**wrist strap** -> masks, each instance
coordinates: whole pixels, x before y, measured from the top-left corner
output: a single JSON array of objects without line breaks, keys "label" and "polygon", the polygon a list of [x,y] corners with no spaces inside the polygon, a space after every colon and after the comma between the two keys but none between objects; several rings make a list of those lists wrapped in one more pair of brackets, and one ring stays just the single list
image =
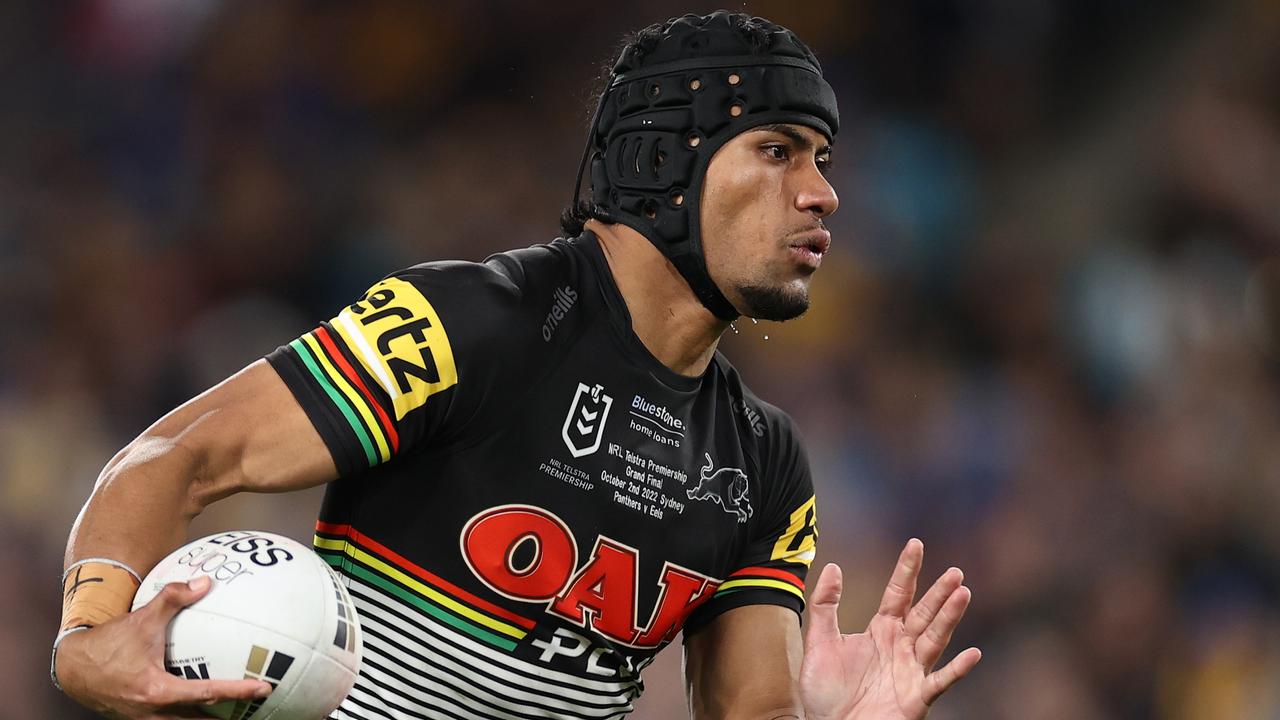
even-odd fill
[{"label": "wrist strap", "polygon": [[61,630],[56,637],[53,644],[50,665],[50,678],[54,687],[61,692],[63,689],[57,677],[56,667],[57,653],[60,643],[67,637],[78,632],[91,629],[93,626],[84,624]]},{"label": "wrist strap", "polygon": [[62,583],[64,586],[68,577],[78,568],[85,565],[93,563],[105,565],[121,569],[130,574],[139,586],[142,580],[139,574],[126,564],[109,558],[94,557],[80,560],[73,563],[65,570],[62,576]]}]

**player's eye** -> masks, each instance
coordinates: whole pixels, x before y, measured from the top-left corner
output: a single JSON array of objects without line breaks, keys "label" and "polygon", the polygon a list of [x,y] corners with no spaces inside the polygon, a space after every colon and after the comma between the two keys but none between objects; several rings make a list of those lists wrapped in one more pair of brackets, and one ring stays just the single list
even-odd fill
[{"label": "player's eye", "polygon": [[764,145],[763,150],[770,159],[786,161],[789,157],[788,149],[784,145],[774,144]]},{"label": "player's eye", "polygon": [[820,155],[815,158],[815,163],[820,172],[825,174],[829,171],[832,165],[832,160],[830,155]]}]

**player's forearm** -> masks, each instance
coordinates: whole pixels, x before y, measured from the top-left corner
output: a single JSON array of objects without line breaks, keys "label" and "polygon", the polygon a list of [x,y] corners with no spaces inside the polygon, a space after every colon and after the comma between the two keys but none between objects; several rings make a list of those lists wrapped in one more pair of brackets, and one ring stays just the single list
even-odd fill
[{"label": "player's forearm", "polygon": [[237,492],[283,492],[314,486],[336,477],[336,468],[319,435],[276,372],[262,359],[168,414],[113,458],[103,471],[71,534],[66,557],[67,564],[86,557],[108,557],[128,565],[143,574],[166,553],[184,542],[189,522],[212,502]]},{"label": "player's forearm", "polygon": [[[734,657],[718,657],[718,663],[686,662],[687,679],[692,681],[687,689],[692,720],[734,719],[749,720],[782,720],[805,717],[794,677],[777,667],[774,672],[754,672],[742,666],[734,667]],[[757,656],[757,665],[777,659]]]},{"label": "player's forearm", "polygon": [[[53,645],[50,669],[52,682],[79,703],[110,717],[161,717],[157,710],[193,700],[180,686],[164,687],[163,682],[175,682],[159,667],[156,642],[162,646],[167,623],[179,609],[198,599],[210,587],[173,582],[143,608],[129,612],[139,586],[138,574],[146,574],[165,554],[183,542],[189,522],[216,496],[205,490],[213,456],[226,468],[234,465],[233,458],[222,456],[197,429],[200,416],[178,409],[116,455],[104,469],[71,532],[67,552],[68,573],[63,580],[63,617]],[[193,701],[207,705],[219,696],[208,684]],[[252,691],[243,684],[232,698],[262,697],[263,686]],[[212,475],[233,478],[235,473],[215,471]]]},{"label": "player's forearm", "polygon": [[696,711],[691,711],[691,720],[802,720],[805,716],[802,710],[792,707],[763,709],[755,708],[725,708],[716,710]]},{"label": "player's forearm", "polygon": [[[171,586],[149,618],[162,618],[154,625],[129,611],[142,575],[186,539],[189,521],[214,501],[240,491],[281,492],[317,485],[334,477],[337,471],[323,441],[276,372],[261,360],[166,415],[114,457],[104,469],[72,529],[65,556],[69,572],[63,580],[63,612],[51,667],[55,683],[69,681],[68,694],[92,708],[113,710],[112,717],[140,717],[133,712],[146,707],[147,717],[184,699],[176,693],[155,693],[156,682],[137,679],[159,669],[153,655],[154,639],[130,646],[142,625],[150,626],[151,637],[163,637],[163,626],[178,608],[196,600],[201,590]],[[233,699],[256,697],[246,685],[243,695],[225,695]]]},{"label": "player's forearm", "polygon": [[65,558],[62,618],[54,647],[53,669],[57,668],[57,649],[70,635],[93,628],[127,614],[142,576],[168,552],[182,542],[191,519],[203,509],[211,495],[196,491],[210,471],[210,454],[201,439],[202,416],[184,405],[159,422],[115,456],[104,469],[72,529]]},{"label": "player's forearm", "polygon": [[691,716],[693,720],[732,719],[751,720],[794,720],[804,717],[804,712],[791,693],[761,693],[745,690],[717,698],[709,697],[704,694],[700,697],[691,698]]},{"label": "player's forearm", "polygon": [[169,551],[184,540],[189,523],[212,499],[197,491],[202,470],[207,464],[200,451],[187,444],[181,434],[169,437],[149,433],[137,439],[124,449],[105,467],[71,531],[65,560],[67,564],[89,557],[112,558],[144,573]]},{"label": "player's forearm", "polygon": [[768,720],[805,717],[798,687],[799,671],[803,654],[797,617],[790,609],[776,605],[750,605],[728,610],[686,640],[685,674],[692,718],[741,718],[753,720]]}]

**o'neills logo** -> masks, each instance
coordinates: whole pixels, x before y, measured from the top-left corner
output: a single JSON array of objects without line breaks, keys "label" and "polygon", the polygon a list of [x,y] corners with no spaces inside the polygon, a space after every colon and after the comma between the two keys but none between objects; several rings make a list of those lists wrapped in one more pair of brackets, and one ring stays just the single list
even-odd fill
[{"label": "o'neills logo", "polygon": [[561,321],[576,302],[578,295],[573,288],[566,286],[556,290],[554,294],[555,301],[542,326],[542,336],[545,342],[549,342]]},{"label": "o'neills logo", "polygon": [[734,399],[732,403],[733,409],[742,414],[752,428],[754,434],[759,437],[763,437],[765,430],[765,425],[762,417],[756,409],[746,404],[745,400],[739,399]]},{"label": "o'neills logo", "polygon": [[664,424],[671,430],[683,432],[685,428],[683,421],[675,416],[664,406],[657,405],[649,401],[638,395],[633,398],[632,408],[638,410],[650,416]]}]

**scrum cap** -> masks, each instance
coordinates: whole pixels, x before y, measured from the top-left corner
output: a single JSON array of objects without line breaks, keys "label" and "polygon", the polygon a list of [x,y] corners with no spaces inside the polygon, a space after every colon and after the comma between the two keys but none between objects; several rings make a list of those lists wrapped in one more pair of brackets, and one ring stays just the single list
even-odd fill
[{"label": "scrum cap", "polygon": [[796,123],[814,128],[831,140],[838,130],[839,118],[834,92],[823,78],[817,58],[790,30],[766,20],[720,11],[705,16],[687,15],[662,23],[656,43],[630,43],[618,58],[593,120],[574,190],[576,202],[584,169],[590,165],[592,200],[604,220],[628,225],[649,239],[675,266],[706,308],[728,321],[739,315],[708,275],[700,235],[700,200],[707,167],[714,153],[734,136],[750,128],[772,123]]}]

